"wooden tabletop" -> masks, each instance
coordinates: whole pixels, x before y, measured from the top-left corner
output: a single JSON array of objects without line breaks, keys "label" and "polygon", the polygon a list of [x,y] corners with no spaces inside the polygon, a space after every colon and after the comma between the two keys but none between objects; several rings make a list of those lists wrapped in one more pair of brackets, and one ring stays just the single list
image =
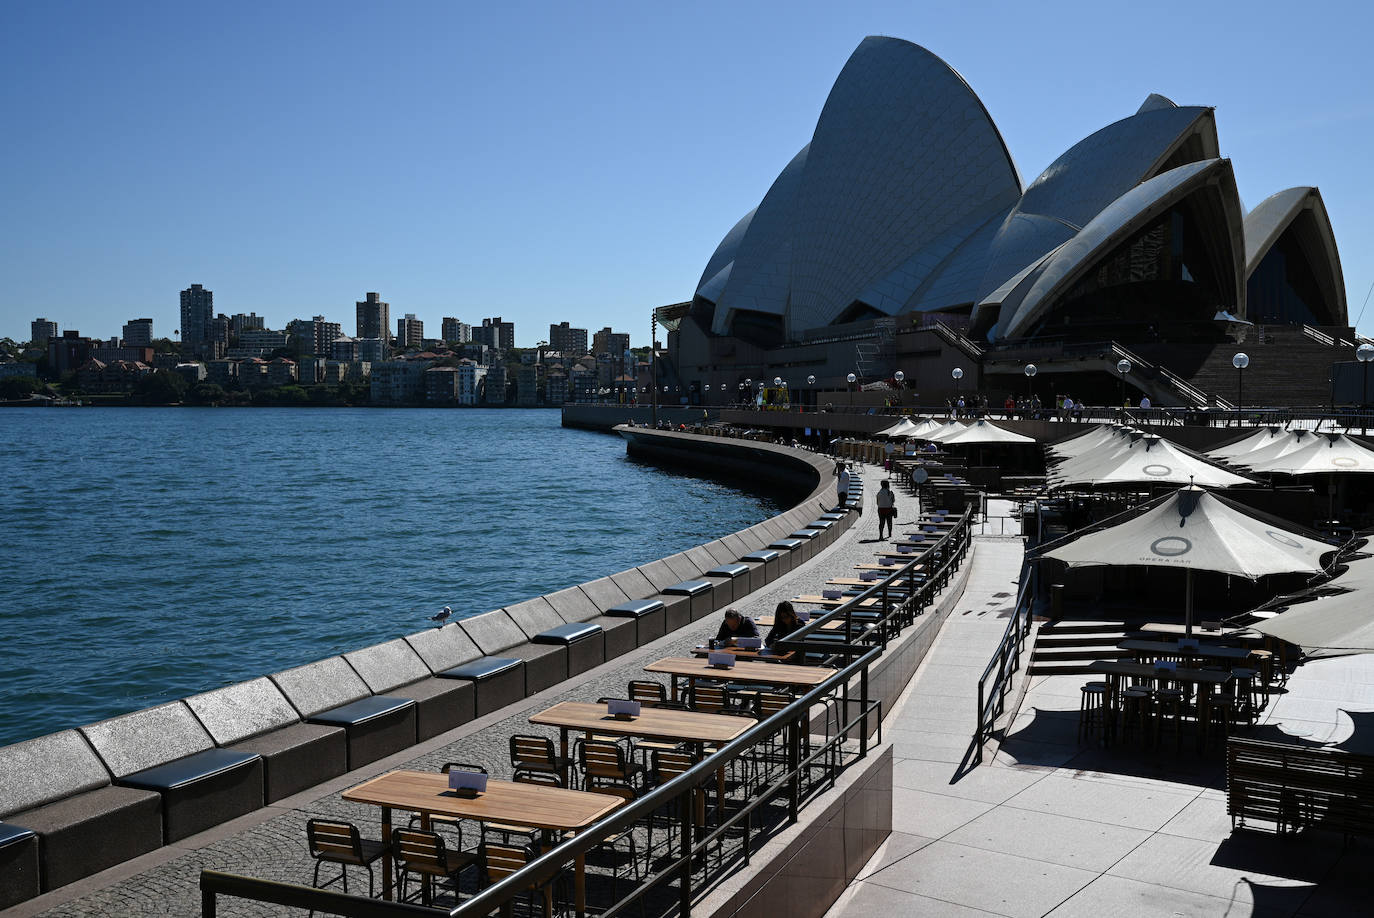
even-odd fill
[{"label": "wooden tabletop", "polygon": [[767,663],[743,660],[737,661],[735,666],[727,670],[717,669],[698,659],[691,658],[669,657],[644,666],[646,672],[666,673],[677,676],[695,677],[777,685],[817,686],[838,672],[830,667]]},{"label": "wooden tabletop", "polygon": [[[852,594],[835,599],[828,599],[818,594],[804,594],[794,597],[791,601],[795,603],[800,603],[830,607],[839,607],[855,598]],[[880,605],[880,597],[868,597],[857,604],[861,608],[872,608]]]},{"label": "wooden tabletop", "polygon": [[1130,676],[1146,678],[1158,678],[1166,680],[1214,684],[1224,683],[1232,679],[1231,673],[1182,667],[1172,670],[1161,671],[1155,665],[1122,661],[1096,660],[1088,668],[1089,672],[1120,676]]},{"label": "wooden tabletop", "polygon": [[707,657],[712,653],[728,653],[739,659],[752,659],[775,660],[782,662],[792,659],[795,655],[794,651],[776,652],[766,648],[752,649],[729,647],[712,649],[704,645],[698,645],[691,650],[695,657]]},{"label": "wooden tabletop", "polygon": [[[604,704],[581,702],[563,702],[529,718],[529,723],[608,735],[634,736],[682,742],[724,743],[742,734],[758,722],[752,718],[687,711],[642,707],[640,715],[624,720],[609,715]],[[772,669],[772,664],[752,664]],[[742,662],[737,667],[748,665]]]},{"label": "wooden tabletop", "polygon": [[[821,626],[822,630],[834,631],[843,628],[844,624],[843,619],[837,619],[828,621]],[[762,615],[755,619],[756,623],[762,627],[772,627],[775,618],[771,615]],[[804,627],[809,622],[801,622]]]},{"label": "wooden tabletop", "polygon": [[576,830],[586,827],[623,803],[621,799],[607,795],[534,784],[489,780],[485,792],[471,799],[456,796],[448,788],[448,776],[438,772],[394,771],[373,779],[341,793],[345,800],[409,811],[467,818],[485,822],[503,822],[550,830]]},{"label": "wooden tabletop", "polygon": [[1248,648],[1230,647],[1202,644],[1194,648],[1183,648],[1177,642],[1128,639],[1120,642],[1117,647],[1129,651],[1145,653],[1206,657],[1216,659],[1243,660],[1249,657],[1251,652]]},{"label": "wooden tabletop", "polygon": [[[1185,636],[1187,635],[1186,625],[1179,623],[1144,623],[1137,630],[1141,632]],[[1192,630],[1192,636],[1199,637],[1214,637],[1230,636],[1246,630],[1242,628],[1204,629],[1194,623]]]}]

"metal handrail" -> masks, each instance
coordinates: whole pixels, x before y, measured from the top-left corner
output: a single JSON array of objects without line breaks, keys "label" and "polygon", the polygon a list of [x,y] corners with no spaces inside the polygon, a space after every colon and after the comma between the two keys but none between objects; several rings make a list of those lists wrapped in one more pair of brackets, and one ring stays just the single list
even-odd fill
[{"label": "metal handrail", "polygon": [[[1034,568],[1024,572],[1016,604],[1000,642],[978,682],[974,763],[982,762],[985,742],[995,733],[997,719],[1005,709],[1005,700],[1011,685],[1011,678],[1020,668],[1020,662],[1031,627],[1035,593],[1034,584]],[[989,680],[995,672],[995,678],[989,687]]]}]

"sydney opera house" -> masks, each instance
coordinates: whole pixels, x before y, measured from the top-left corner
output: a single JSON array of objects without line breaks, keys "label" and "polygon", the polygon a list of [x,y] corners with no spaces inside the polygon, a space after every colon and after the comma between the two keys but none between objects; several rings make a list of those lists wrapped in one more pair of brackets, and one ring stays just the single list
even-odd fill
[{"label": "sydney opera house", "polygon": [[[855,49],[829,94],[809,143],[796,153],[753,209],[730,228],[706,264],[691,300],[655,311],[669,332],[661,379],[698,402],[732,401],[746,381],[784,379],[798,400],[844,389],[850,373],[871,390],[900,371],[924,403],[945,397],[954,366],[964,370],[963,390],[978,388],[998,398],[1033,385],[1046,394],[1071,390],[1095,403],[1115,400],[1120,383],[1163,404],[1228,406],[1237,400],[1233,354],[1248,350],[1252,362],[1245,395],[1314,405],[1328,402],[1335,364],[1350,360],[1353,343],[1338,250],[1321,195],[1314,186],[1279,190],[1247,212],[1239,198],[1230,160],[1220,155],[1214,110],[1149,94],[1138,110],[1077,142],[1030,183],[1024,184],[1003,137],[973,90],[949,65],[924,48],[898,39],[869,36]],[[1132,362],[1124,381],[1116,369],[1123,358]],[[1032,382],[1022,372],[1032,360],[1039,372]]]}]

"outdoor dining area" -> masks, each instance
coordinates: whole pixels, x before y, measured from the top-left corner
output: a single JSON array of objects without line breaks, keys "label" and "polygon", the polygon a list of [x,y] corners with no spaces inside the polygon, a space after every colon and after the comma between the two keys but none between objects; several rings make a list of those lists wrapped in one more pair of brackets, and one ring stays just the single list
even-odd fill
[{"label": "outdoor dining area", "polygon": [[[644,666],[644,678],[629,680],[622,696],[559,702],[528,716],[531,732],[510,735],[505,761],[446,762],[434,772],[409,769],[387,772],[342,792],[340,800],[375,810],[381,831],[372,837],[353,821],[309,818],[305,835],[314,864],[313,885],[446,909],[483,892],[566,841],[582,836],[601,819],[653,792],[686,781],[676,796],[690,803],[654,807],[624,829],[597,836],[565,864],[521,888],[521,906],[527,914],[585,913],[603,910],[679,856],[690,840],[715,831],[714,856],[691,859],[702,880],[738,857],[751,836],[765,834],[788,820],[789,810],[834,777],[845,761],[843,713],[835,706],[835,685],[793,709],[793,719],[739,753],[706,768],[710,777],[694,776],[693,769],[770,717],[791,707],[804,695],[836,681],[837,667],[789,663],[786,656],[763,658],[746,646],[698,656],[667,657]],[[813,720],[828,732],[822,754],[803,760],[800,751],[811,752]],[[747,810],[743,827],[730,822]],[[789,730],[801,741],[792,749]]]}]

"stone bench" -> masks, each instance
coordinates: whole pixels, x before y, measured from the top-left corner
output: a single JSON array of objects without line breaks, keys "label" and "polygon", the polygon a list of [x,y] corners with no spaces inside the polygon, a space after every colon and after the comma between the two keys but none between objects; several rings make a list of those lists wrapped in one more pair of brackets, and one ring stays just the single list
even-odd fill
[{"label": "stone bench", "polygon": [[262,807],[265,801],[263,760],[252,752],[218,749],[184,701],[175,701],[79,728],[111,773],[117,785],[161,794],[163,844],[171,843]]},{"label": "stone bench", "polygon": [[705,577],[713,578],[719,606],[738,601],[751,592],[749,579],[750,565],[736,562],[716,566],[704,572]]},{"label": "stone bench", "polygon": [[[529,636],[504,609],[460,620],[459,625],[486,656],[514,657],[524,661],[523,673],[525,681],[522,697],[534,694],[566,679],[568,670],[568,650],[566,646],[529,643]],[[555,615],[555,623],[562,623]]]},{"label": "stone bench", "polygon": [[588,622],[559,624],[536,634],[531,639],[532,643],[560,645],[567,648],[567,678],[579,675],[606,661],[604,631],[600,625]]},{"label": "stone bench", "polygon": [[835,521],[837,522],[845,519],[848,514],[848,511],[836,511],[823,514],[818,519]]},{"label": "stone bench", "polygon": [[775,540],[767,545],[767,549],[781,552],[780,560],[783,573],[787,573],[800,564],[805,560],[803,549],[807,543],[800,539],[785,538]]},{"label": "stone bench", "polygon": [[[413,745],[415,741],[417,705],[409,699],[383,696],[376,702],[363,680],[343,657],[332,657],[269,676],[307,723],[343,728],[347,737],[346,769],[351,770]],[[371,703],[352,707],[363,700]]]},{"label": "stone bench", "polygon": [[39,843],[37,834],[26,827],[0,823],[0,911],[40,894],[40,870]]},{"label": "stone bench", "polygon": [[344,729],[302,722],[294,708],[270,679],[261,677],[184,699],[186,703],[217,745],[228,750],[257,754],[263,759],[265,802],[272,803],[344,773],[347,769],[347,739]]},{"label": "stone bench", "polygon": [[595,624],[601,628],[604,659],[609,660],[636,649],[639,643],[634,622],[603,615],[602,609],[623,601],[625,593],[608,578],[602,578],[603,583],[596,590],[608,602],[604,605],[598,603],[579,587],[572,587],[544,596],[548,603],[568,624],[583,623]]},{"label": "stone bench", "polygon": [[706,580],[687,580],[669,586],[663,589],[662,594],[670,596],[685,596],[690,598],[690,617],[694,621],[712,613],[716,608],[713,583]]},{"label": "stone bench", "polygon": [[504,706],[521,700],[525,697],[525,661],[519,658],[507,657],[482,657],[435,674],[440,678],[466,681],[473,684],[475,691],[476,716],[480,717]]},{"label": "stone bench", "polygon": [[666,604],[660,599],[642,599],[620,603],[605,610],[604,617],[623,624],[628,622],[635,636],[636,648],[663,636],[666,632]]},{"label": "stone bench", "polygon": [[763,583],[753,588],[756,589],[775,580],[784,573],[782,560],[783,552],[775,549],[761,549],[756,551],[745,553],[740,556],[740,560],[745,563],[761,565],[760,570]]},{"label": "stone bench", "polygon": [[157,848],[163,843],[162,802],[160,794],[112,784],[110,772],[83,736],[77,730],[67,730],[0,748],[0,818],[34,831],[38,837],[40,888],[46,892]]},{"label": "stone bench", "polygon": [[475,692],[472,685],[434,678],[423,660],[403,638],[344,654],[344,658],[363,680],[373,695],[412,699],[416,705],[416,742],[431,738],[472,720],[475,716]]}]

